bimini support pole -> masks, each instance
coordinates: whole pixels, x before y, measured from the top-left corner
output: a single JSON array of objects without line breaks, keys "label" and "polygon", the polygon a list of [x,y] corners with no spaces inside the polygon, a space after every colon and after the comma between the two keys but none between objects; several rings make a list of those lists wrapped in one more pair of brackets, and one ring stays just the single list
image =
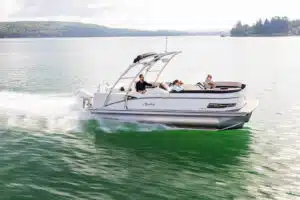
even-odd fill
[{"label": "bimini support pole", "polygon": [[166,35],[165,40],[166,40],[165,47],[165,54],[167,52],[168,44],[168,37]]}]

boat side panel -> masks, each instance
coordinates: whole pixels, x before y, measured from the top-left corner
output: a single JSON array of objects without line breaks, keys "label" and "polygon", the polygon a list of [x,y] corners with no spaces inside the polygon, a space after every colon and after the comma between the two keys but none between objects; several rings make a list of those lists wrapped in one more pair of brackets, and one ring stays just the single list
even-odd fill
[{"label": "boat side panel", "polygon": [[[215,99],[207,100],[209,99],[197,99],[177,98],[142,98],[138,99],[134,99],[128,100],[127,108],[133,110],[178,110],[178,111],[182,110],[189,111],[187,110],[198,111],[224,111],[237,110],[243,107],[245,103],[244,99],[242,98]],[[120,110],[125,109],[125,101],[119,101],[115,103],[108,105],[106,109],[116,110]],[[220,108],[208,108],[209,103],[220,104],[236,104],[232,107]]]}]

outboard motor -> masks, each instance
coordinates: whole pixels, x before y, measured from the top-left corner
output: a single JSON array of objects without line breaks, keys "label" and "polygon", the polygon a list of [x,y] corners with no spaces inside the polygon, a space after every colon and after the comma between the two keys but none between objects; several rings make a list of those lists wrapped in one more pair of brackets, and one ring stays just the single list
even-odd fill
[{"label": "outboard motor", "polygon": [[92,100],[93,96],[92,94],[88,92],[83,89],[82,89],[78,91],[77,96],[82,100],[82,104],[83,110],[86,106],[91,107],[92,105]]}]

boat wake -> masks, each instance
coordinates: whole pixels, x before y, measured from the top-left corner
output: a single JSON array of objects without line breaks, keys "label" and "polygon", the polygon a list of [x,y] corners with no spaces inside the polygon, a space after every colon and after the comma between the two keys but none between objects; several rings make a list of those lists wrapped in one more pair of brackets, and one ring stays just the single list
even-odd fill
[{"label": "boat wake", "polygon": [[169,127],[162,125],[150,125],[133,122],[123,122],[112,120],[105,120],[85,112],[81,108],[81,102],[77,101],[75,96],[67,94],[38,94],[4,91],[0,91],[0,129],[16,129],[35,131],[40,131],[50,133],[54,133],[61,132],[65,133],[72,132],[93,131],[109,133],[122,132],[145,132],[170,129]]}]

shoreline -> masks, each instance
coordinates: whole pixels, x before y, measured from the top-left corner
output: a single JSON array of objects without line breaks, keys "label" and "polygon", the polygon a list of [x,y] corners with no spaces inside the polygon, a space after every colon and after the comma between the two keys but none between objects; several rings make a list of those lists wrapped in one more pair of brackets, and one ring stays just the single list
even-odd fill
[{"label": "shoreline", "polygon": [[213,35],[215,34],[209,35],[203,35],[199,34],[201,35],[141,35],[133,36],[135,35],[129,36],[125,36],[127,35],[121,36],[70,36],[50,37],[52,36],[46,37],[0,37],[0,41],[2,39],[46,39],[63,38],[61,39],[70,38],[131,38],[138,37],[142,38],[151,37],[199,37],[204,36],[202,37],[212,36],[217,37],[220,35]]},{"label": "shoreline", "polygon": [[268,36],[264,35],[250,35],[246,36],[228,36],[231,37],[237,37],[235,38],[240,37],[240,38],[245,37],[262,37],[267,38],[267,37],[271,38],[276,37],[299,37],[300,35],[269,35],[271,36],[267,35]]}]

